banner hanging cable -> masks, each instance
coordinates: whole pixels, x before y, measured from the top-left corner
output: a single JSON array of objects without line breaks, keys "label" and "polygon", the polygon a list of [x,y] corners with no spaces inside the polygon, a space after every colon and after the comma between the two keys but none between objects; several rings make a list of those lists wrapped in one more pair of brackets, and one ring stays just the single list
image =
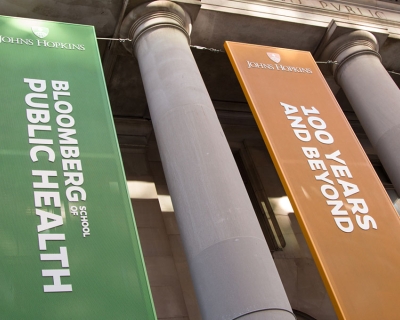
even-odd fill
[{"label": "banner hanging cable", "polygon": [[[191,48],[193,48],[201,50],[206,50],[214,52],[219,52],[226,53],[224,52],[226,51],[213,48],[209,48],[200,46],[190,45]],[[128,38],[97,38],[97,40],[103,40],[118,41],[122,43],[122,42],[129,41],[131,42],[132,40]],[[338,64],[338,62],[337,61],[333,61],[329,60],[327,61],[316,61],[317,64]],[[395,75],[400,75],[400,73],[399,73],[392,71],[388,71],[388,73],[397,74]]]}]

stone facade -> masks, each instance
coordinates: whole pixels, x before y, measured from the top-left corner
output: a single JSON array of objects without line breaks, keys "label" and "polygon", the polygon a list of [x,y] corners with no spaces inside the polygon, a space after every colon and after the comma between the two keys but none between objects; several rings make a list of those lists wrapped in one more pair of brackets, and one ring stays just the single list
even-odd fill
[{"label": "stone facade", "polygon": [[[143,2],[134,0],[104,2],[82,1],[35,1],[27,5],[4,1],[0,14],[94,25],[99,38],[130,38],[124,41],[98,40],[132,203],[158,319],[187,320],[217,319],[294,319],[285,299],[289,301],[298,318],[328,320],[337,318],[306,243],[269,156],[223,47],[223,42],[227,40],[310,51],[317,60],[326,79],[397,209],[400,184],[397,140],[400,123],[399,106],[400,64],[400,7],[396,2],[368,1],[341,2],[308,0],[260,1],[183,0],[165,4],[168,8],[161,27],[155,10],[145,17],[138,9]],[[259,316],[241,311],[242,305],[223,318],[219,308],[226,299],[232,287],[225,284],[235,279],[240,283],[239,275],[248,268],[257,277],[264,272],[245,259],[245,250],[236,257],[240,265],[234,273],[232,261],[225,265],[220,262],[207,265],[209,256],[199,258],[205,250],[240,236],[268,239],[259,247],[270,249],[274,264],[264,261],[268,275],[278,271],[283,284],[277,279],[273,286],[276,290],[264,287],[269,299],[282,295],[277,304],[281,310],[268,313],[262,309]],[[250,197],[261,207],[252,209],[247,194],[243,198],[252,213],[251,222],[229,225],[225,231],[211,214],[208,220],[198,218],[206,208],[213,206],[227,209],[229,203],[242,196],[244,188],[234,161],[242,161],[242,176]],[[375,53],[357,62],[338,55],[337,48],[354,40],[354,31],[368,42],[364,49]],[[221,296],[202,293],[204,283],[216,281],[206,275],[215,271],[221,281],[216,288]],[[330,59],[352,67],[351,74],[361,74],[357,80],[342,70],[338,80],[336,67],[326,63]],[[264,293],[262,284],[271,280],[267,278],[254,292],[248,287],[243,295],[255,301]],[[366,102],[377,96],[381,104],[390,107],[374,113],[379,106],[366,107]],[[164,80],[157,79],[151,72],[152,65],[164,70]],[[220,150],[210,162],[200,152]],[[202,183],[206,171],[212,172],[212,182]],[[227,246],[211,254],[221,256],[231,249]],[[383,125],[392,128],[391,135],[378,131]],[[254,225],[257,213],[264,236]],[[385,119],[375,127],[371,126],[382,113]],[[171,101],[168,112],[161,112],[167,100]],[[188,79],[183,80],[173,77],[182,76],[190,69]],[[178,48],[169,45],[179,37]],[[265,209],[270,217],[260,216]],[[168,43],[161,43],[164,36],[169,39]],[[202,119],[202,111],[211,112]],[[208,186],[218,195],[209,194]],[[234,167],[225,171],[224,164]],[[203,232],[196,234],[196,226]],[[197,115],[184,117],[191,112]]]}]

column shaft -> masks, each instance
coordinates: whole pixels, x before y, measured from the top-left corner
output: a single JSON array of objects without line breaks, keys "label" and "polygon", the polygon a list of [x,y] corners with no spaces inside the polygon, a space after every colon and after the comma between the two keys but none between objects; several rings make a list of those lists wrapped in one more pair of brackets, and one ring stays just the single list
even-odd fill
[{"label": "column shaft", "polygon": [[397,140],[400,135],[400,90],[383,67],[378,53],[379,45],[374,35],[366,31],[358,30],[342,35],[335,39],[326,46],[321,56],[321,60],[336,60],[338,64],[333,66],[332,70],[336,80],[345,93],[368,137],[376,151],[382,163],[398,194],[400,195],[400,145]]},{"label": "column shaft", "polygon": [[203,318],[211,320],[226,319],[259,320],[263,319],[279,320],[294,319],[291,309],[278,274],[230,149],[188,44],[187,36],[177,28],[164,26],[157,28],[151,28],[144,32],[137,40],[134,47],[139,64],[148,103],[165,174],[171,195],[191,273]]},{"label": "column shaft", "polygon": [[398,194],[400,195],[400,145],[399,141],[400,133],[400,91],[383,66],[380,60],[376,55],[368,54],[356,56],[346,61],[338,71],[336,78],[338,83],[344,91],[347,97],[380,159]]}]

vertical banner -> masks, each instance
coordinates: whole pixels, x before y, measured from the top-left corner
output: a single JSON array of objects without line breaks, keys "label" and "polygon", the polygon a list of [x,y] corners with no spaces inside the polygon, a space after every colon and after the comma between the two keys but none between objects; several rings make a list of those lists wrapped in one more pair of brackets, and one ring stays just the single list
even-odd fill
[{"label": "vertical banner", "polygon": [[0,311],[2,319],[39,319],[43,320],[66,319],[156,319],[126,184],[93,27],[80,25],[6,17],[0,17],[0,197],[1,201],[0,224]]},{"label": "vertical banner", "polygon": [[237,43],[226,42],[225,47],[286,191],[290,199],[301,227],[331,298],[339,318],[355,320],[397,319],[400,277],[400,221],[388,196],[323,77],[309,52]]}]

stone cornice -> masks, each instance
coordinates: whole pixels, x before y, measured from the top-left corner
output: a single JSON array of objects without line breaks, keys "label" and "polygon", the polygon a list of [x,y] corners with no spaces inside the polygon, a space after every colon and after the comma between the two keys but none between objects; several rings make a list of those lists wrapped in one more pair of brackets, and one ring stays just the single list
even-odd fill
[{"label": "stone cornice", "polygon": [[400,39],[400,12],[387,9],[369,6],[362,6],[357,4],[346,2],[314,0],[254,0],[250,1],[234,0],[202,0],[202,9],[231,13],[298,23],[306,24],[323,27],[327,27],[333,19],[337,21],[372,28],[382,28],[387,30],[391,37],[395,37]]},{"label": "stone cornice", "polygon": [[333,14],[346,15],[349,19],[349,20],[360,18],[370,19],[376,21],[395,22],[400,23],[400,12],[393,10],[385,8],[379,7],[374,6],[362,5],[352,2],[340,1],[318,0],[259,0],[256,2],[267,3],[281,3],[303,7],[313,8],[322,11],[328,11]]}]

